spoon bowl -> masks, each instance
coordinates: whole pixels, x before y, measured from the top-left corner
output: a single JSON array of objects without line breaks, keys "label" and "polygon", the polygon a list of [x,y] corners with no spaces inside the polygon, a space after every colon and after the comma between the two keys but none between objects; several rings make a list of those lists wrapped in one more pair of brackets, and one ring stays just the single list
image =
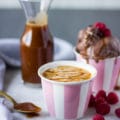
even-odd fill
[{"label": "spoon bowl", "polygon": [[30,113],[37,113],[41,111],[41,108],[37,106],[30,102],[18,103],[9,95],[6,93],[0,90],[0,96],[4,97],[8,100],[13,103],[13,107],[15,111],[16,110],[18,112],[29,114]]}]

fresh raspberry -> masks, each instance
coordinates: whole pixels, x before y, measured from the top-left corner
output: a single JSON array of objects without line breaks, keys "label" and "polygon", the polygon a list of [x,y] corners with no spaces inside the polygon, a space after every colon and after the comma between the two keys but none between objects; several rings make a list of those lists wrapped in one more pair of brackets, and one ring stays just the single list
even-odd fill
[{"label": "fresh raspberry", "polygon": [[106,92],[104,90],[100,90],[96,95],[96,99],[100,97],[101,97],[105,99],[106,99]]},{"label": "fresh raspberry", "polygon": [[95,22],[93,26],[101,30],[102,30],[106,29],[106,25],[104,23],[100,22],[96,22],[96,24]]},{"label": "fresh raspberry", "polygon": [[108,103],[99,103],[101,104],[97,104],[95,108],[96,108],[96,112],[102,115],[106,115],[107,114],[110,112],[110,107]]},{"label": "fresh raspberry", "polygon": [[97,115],[94,115],[92,120],[105,120],[103,116],[99,114],[95,114]]},{"label": "fresh raspberry", "polygon": [[93,24],[93,28],[94,27],[100,30],[104,36],[104,37],[108,37],[111,36],[111,32],[110,29],[108,29],[104,23],[100,22],[97,22]]},{"label": "fresh raspberry", "polygon": [[89,103],[89,107],[94,107],[95,105],[95,99],[94,95],[91,95]]},{"label": "fresh raspberry", "polygon": [[120,108],[117,108],[115,111],[115,113],[118,118],[120,118]]},{"label": "fresh raspberry", "polygon": [[99,97],[95,99],[95,106],[102,103],[107,103],[106,99],[103,97]]},{"label": "fresh raspberry", "polygon": [[104,31],[104,35],[107,37],[111,36],[111,32],[110,29],[106,28]]},{"label": "fresh raspberry", "polygon": [[110,104],[116,104],[119,100],[119,99],[116,93],[112,92],[110,92],[107,97],[107,102]]}]

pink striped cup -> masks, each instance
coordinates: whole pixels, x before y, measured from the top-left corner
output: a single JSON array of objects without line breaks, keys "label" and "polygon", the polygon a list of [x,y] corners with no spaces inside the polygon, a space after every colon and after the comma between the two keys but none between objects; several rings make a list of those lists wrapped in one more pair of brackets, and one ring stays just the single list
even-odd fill
[{"label": "pink striped cup", "polygon": [[[90,59],[89,62],[89,64],[93,65],[97,70],[97,77],[96,75],[95,79],[93,83],[93,87],[92,88],[93,92],[97,92],[102,89],[106,91],[112,91],[116,85],[117,80],[119,75],[120,67],[120,55],[119,57],[109,58],[102,60],[101,60],[98,62],[97,63],[94,59]],[[81,62],[87,63],[87,62],[74,48],[74,52],[76,56],[76,60],[79,61],[83,61]]]},{"label": "pink striped cup", "polygon": [[[55,61],[57,62],[52,62],[44,65],[39,68],[38,73],[42,80],[42,84],[43,92],[46,104],[49,112],[51,116],[57,119],[66,120],[75,120],[82,117],[87,109],[88,104],[90,97],[92,89],[91,88],[92,81],[94,77],[95,77],[97,72],[95,68],[90,65],[81,62],[73,61]],[[53,81],[48,79],[41,75],[46,69],[52,68],[60,65],[66,65],[79,67],[87,70],[92,74],[91,78],[89,80],[76,82],[59,82]]]}]

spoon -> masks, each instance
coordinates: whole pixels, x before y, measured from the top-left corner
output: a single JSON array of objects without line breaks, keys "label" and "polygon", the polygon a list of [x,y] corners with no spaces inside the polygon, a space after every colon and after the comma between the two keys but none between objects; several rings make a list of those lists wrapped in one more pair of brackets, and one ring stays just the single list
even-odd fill
[{"label": "spoon", "polygon": [[18,111],[16,112],[27,113],[25,114],[32,113],[37,113],[41,111],[41,108],[37,106],[32,103],[28,102],[21,103],[17,103],[13,98],[6,93],[0,90],[0,96],[3,96],[4,97],[8,100],[13,103],[13,106],[14,110]]}]

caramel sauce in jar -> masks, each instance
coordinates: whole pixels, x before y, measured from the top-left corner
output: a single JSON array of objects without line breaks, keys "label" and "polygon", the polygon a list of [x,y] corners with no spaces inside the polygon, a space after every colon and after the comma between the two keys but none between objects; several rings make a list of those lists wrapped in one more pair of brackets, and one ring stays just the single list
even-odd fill
[{"label": "caramel sauce in jar", "polygon": [[22,77],[25,83],[30,83],[34,84],[41,83],[41,81],[39,77],[38,76],[37,71],[40,66],[44,64],[53,60],[53,39],[48,27],[48,24],[41,24],[37,23],[34,21],[28,21],[26,24],[24,32],[21,38],[21,42],[20,47],[21,51],[21,55],[22,73]]}]

